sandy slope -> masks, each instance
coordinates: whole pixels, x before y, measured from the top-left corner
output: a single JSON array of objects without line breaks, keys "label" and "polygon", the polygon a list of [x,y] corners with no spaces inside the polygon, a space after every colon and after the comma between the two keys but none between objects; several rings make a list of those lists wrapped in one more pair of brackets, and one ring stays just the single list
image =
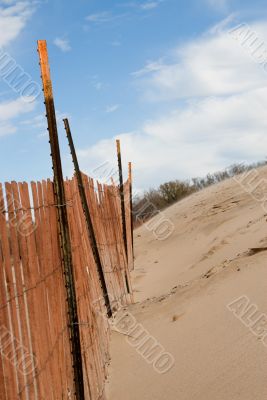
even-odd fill
[{"label": "sandy slope", "polygon": [[[135,231],[135,248],[136,258],[133,276],[137,304],[130,306],[128,310],[161,344],[176,359],[173,368],[165,374],[158,374],[127,341],[126,336],[116,332],[112,333],[112,348],[110,374],[107,390],[109,400],[163,400],[267,400],[267,349],[259,338],[227,309],[227,305],[239,296],[246,295],[258,308],[258,313],[255,317],[267,311],[267,291],[266,252],[264,248],[267,244],[266,231],[266,222],[267,214],[259,203],[237,183],[233,179],[193,195],[169,208],[165,213],[175,225],[175,232],[166,241],[157,241],[144,226]],[[261,177],[267,177],[267,167],[259,170]],[[260,252],[251,251],[250,248],[262,248]]]}]

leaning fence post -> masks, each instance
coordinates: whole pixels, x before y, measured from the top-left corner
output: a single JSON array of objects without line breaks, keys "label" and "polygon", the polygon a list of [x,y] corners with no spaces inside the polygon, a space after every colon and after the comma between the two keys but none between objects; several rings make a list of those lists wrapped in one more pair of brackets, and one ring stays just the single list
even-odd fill
[{"label": "leaning fence post", "polygon": [[106,283],[102,265],[98,249],[92,221],[86,197],[84,186],[80,169],[73,141],[68,119],[63,119],[64,124],[67,136],[76,174],[81,202],[85,217],[86,221],[89,238],[91,245],[94,258],[97,267],[99,278],[103,293],[105,303],[107,310],[107,314],[109,318],[112,317],[112,311]]},{"label": "leaning fence post", "polygon": [[132,164],[130,161],[128,164],[128,171],[129,187],[130,205],[131,224],[131,234],[132,250],[133,258],[134,256],[134,247],[133,230],[133,209],[132,192]]},{"label": "leaning fence post", "polygon": [[58,136],[55,110],[50,72],[47,49],[47,45],[45,40],[38,40],[38,48],[45,103],[49,134],[54,177],[54,192],[57,205],[59,228],[63,262],[66,291],[67,297],[69,326],[70,334],[70,339],[72,351],[74,376],[76,396],[77,400],[84,400],[84,387],[81,349],[78,314],[74,279],[70,235],[67,213],[64,184]]},{"label": "leaning fence post", "polygon": [[122,164],[121,155],[120,140],[116,140],[117,150],[118,165],[119,175],[119,187],[120,193],[121,207],[122,225],[124,246],[125,246],[126,257],[128,257],[127,244],[127,237],[126,224],[125,205],[124,191],[123,180]]},{"label": "leaning fence post", "polygon": [[[116,140],[117,150],[118,165],[119,175],[119,188],[120,192],[121,210],[122,224],[123,238],[124,244],[127,263],[128,263],[128,258],[127,239],[126,220],[125,207],[124,188],[123,181],[122,164],[121,155],[120,140]],[[127,276],[125,273],[125,277],[127,289],[128,293],[130,293],[130,288]]]}]

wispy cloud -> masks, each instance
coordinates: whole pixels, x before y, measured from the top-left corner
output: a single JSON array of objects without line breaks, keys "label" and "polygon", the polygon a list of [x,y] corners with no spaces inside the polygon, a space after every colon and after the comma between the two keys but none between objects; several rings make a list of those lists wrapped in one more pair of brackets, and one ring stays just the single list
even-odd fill
[{"label": "wispy cloud", "polygon": [[68,52],[72,49],[71,48],[69,41],[66,39],[60,38],[58,37],[54,40],[54,44],[63,52]]},{"label": "wispy cloud", "polygon": [[[234,162],[240,162],[244,160],[253,161],[265,159],[266,153],[267,139],[266,135],[267,127],[266,113],[267,101],[265,89],[259,89],[254,91],[225,98],[213,98],[201,100],[193,104],[189,103],[182,109],[176,109],[169,113],[146,123],[136,132],[129,132],[120,134],[115,138],[120,138],[123,144],[123,151],[125,159],[132,160],[135,167],[135,178],[136,186],[143,189],[155,186],[167,180],[205,175],[210,172],[214,172],[230,165]],[[89,170],[107,160],[114,149],[114,143],[115,137],[99,141],[93,146],[83,150],[81,161],[83,170]]]},{"label": "wispy cloud", "polygon": [[112,14],[110,11],[105,11],[101,12],[88,15],[86,18],[86,20],[92,23],[100,24],[103,23],[111,21],[116,18],[117,18],[117,16]]},{"label": "wispy cloud", "polygon": [[141,77],[148,74],[158,71],[160,71],[163,67],[164,66],[163,59],[160,59],[156,61],[148,61],[146,65],[142,68],[139,70],[132,72],[132,74],[131,75],[135,77]]},{"label": "wispy cloud", "polygon": [[[266,76],[257,64],[253,62],[243,49],[236,43],[228,33],[229,29],[225,19],[219,28],[217,24],[217,26],[204,34],[195,41],[189,42],[172,51],[171,59],[167,62],[162,60],[147,63],[143,68],[133,73],[143,91],[142,97],[151,101],[167,101],[197,97],[214,96],[223,96],[243,92],[266,85]],[[252,29],[267,41],[267,30],[265,24],[255,24]]]},{"label": "wispy cloud", "polygon": [[112,113],[118,110],[120,106],[119,104],[116,104],[108,106],[106,108],[106,113]]},{"label": "wispy cloud", "polygon": [[118,7],[126,9],[130,9],[135,10],[132,14],[129,10],[129,12],[121,13],[114,13],[110,11],[103,11],[96,13],[89,14],[85,19],[92,24],[101,24],[110,22],[130,17],[136,14],[140,14],[137,11],[148,11],[156,8],[162,3],[167,0],[147,0],[149,1],[136,2],[136,1],[119,4]]},{"label": "wispy cloud", "polygon": [[35,107],[35,102],[30,103],[26,103],[22,98],[18,98],[18,99],[11,101],[0,103],[0,121],[5,121],[16,118],[17,117],[22,114],[26,113],[33,110]]},{"label": "wispy cloud", "polygon": [[17,129],[16,128],[16,127],[10,124],[4,124],[0,122],[0,137],[9,135],[15,133]]},{"label": "wispy cloud", "polygon": [[144,11],[148,11],[156,8],[162,3],[167,0],[148,0],[146,1],[134,1],[121,4],[120,6],[126,8],[130,8]]},{"label": "wispy cloud", "polygon": [[213,35],[221,33],[223,34],[228,27],[229,29],[231,25],[232,26],[234,21],[236,20],[237,15],[236,13],[232,13],[229,15],[224,19],[212,27],[208,32],[209,34],[213,34]]},{"label": "wispy cloud", "polygon": [[[0,47],[6,47],[17,38],[26,25],[36,8],[36,2],[32,1],[0,0],[0,27],[1,31],[0,38]],[[33,98],[31,102],[29,97],[27,102],[22,98],[16,98],[18,99],[1,102],[0,105],[0,136],[4,136],[17,132],[17,127],[14,121],[23,115],[31,112],[35,108],[36,104]]]},{"label": "wispy cloud", "polygon": [[0,103],[0,136],[2,136],[16,132],[17,129],[15,125],[14,126],[12,121],[24,114],[31,113],[29,112],[33,111],[36,105],[36,102],[26,102],[21,98],[17,98],[19,99],[4,102]]},{"label": "wispy cloud", "polygon": [[228,0],[205,0],[208,5],[215,9],[216,9],[220,11],[226,11],[228,8],[230,1]]},{"label": "wispy cloud", "polygon": [[157,8],[162,2],[162,0],[157,0],[159,1],[148,1],[141,4],[139,6],[141,10],[147,11]]},{"label": "wispy cloud", "polygon": [[98,75],[94,75],[90,77],[90,84],[98,91],[102,90],[104,88],[105,84],[103,83]]},{"label": "wispy cloud", "polygon": [[[43,114],[39,114],[27,119],[25,119],[21,121],[21,125],[29,126],[30,128],[40,132],[37,136],[38,137],[45,137],[48,135],[47,124],[47,120]],[[56,117],[58,125],[61,126],[62,124],[62,120],[65,118],[71,119],[71,116],[61,112],[61,111],[56,110]]]},{"label": "wispy cloud", "polygon": [[27,22],[34,12],[35,10],[35,6],[33,2],[29,1],[2,1],[0,4],[0,26],[1,30],[0,39],[0,46],[6,46],[10,44],[13,40],[17,38],[20,33],[25,26]]},{"label": "wispy cloud", "polygon": [[30,126],[33,128],[39,128],[46,129],[47,127],[47,122],[44,115],[42,114],[38,115],[37,115],[29,119],[26,119],[20,122],[22,123],[20,124]]}]

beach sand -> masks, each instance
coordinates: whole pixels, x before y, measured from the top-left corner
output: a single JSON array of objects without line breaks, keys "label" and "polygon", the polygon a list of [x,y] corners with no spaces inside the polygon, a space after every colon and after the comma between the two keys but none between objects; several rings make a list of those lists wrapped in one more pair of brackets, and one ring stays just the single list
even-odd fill
[{"label": "beach sand", "polygon": [[[165,240],[156,240],[152,232],[144,225],[135,231],[135,269],[132,275],[135,299],[136,303],[121,311],[117,317],[126,312],[133,316],[162,347],[174,357],[174,366],[168,371],[161,374],[129,343],[125,334],[112,330],[111,361],[107,386],[107,400],[267,400],[267,340],[265,346],[260,336],[252,327],[258,317],[267,312],[267,237],[266,233],[267,219],[267,201],[265,211],[262,201],[256,200],[255,196],[244,182],[237,178],[228,180],[191,195],[162,212],[174,225],[174,232]],[[255,305],[256,313],[245,320],[239,318],[226,306],[241,296],[246,296],[248,302]],[[258,179],[267,178],[267,167],[257,170]]]}]

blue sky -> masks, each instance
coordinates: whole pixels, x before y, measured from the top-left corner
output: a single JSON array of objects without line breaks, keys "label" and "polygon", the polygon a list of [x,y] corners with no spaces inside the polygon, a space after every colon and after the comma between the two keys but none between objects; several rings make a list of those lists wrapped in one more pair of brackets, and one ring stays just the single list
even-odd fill
[{"label": "blue sky", "polygon": [[[253,44],[246,48],[240,41],[229,34],[230,30],[242,23],[267,46],[266,7],[263,1],[219,0],[192,0],[185,2],[174,0],[115,1],[111,0],[41,1],[0,1],[0,49],[12,57],[30,76],[34,82],[41,83],[36,46],[37,39],[47,39],[48,46],[65,176],[73,173],[61,119],[68,115],[82,169],[92,175],[97,167],[103,163],[115,161],[115,138],[120,137],[125,162],[133,161],[137,189],[146,189],[171,179],[198,176],[228,166],[233,162],[263,160],[267,153],[267,91],[266,87],[267,73],[252,54]],[[26,102],[1,78],[0,83],[0,154],[1,180],[34,180],[51,176],[51,164],[42,95],[30,102]]]}]

